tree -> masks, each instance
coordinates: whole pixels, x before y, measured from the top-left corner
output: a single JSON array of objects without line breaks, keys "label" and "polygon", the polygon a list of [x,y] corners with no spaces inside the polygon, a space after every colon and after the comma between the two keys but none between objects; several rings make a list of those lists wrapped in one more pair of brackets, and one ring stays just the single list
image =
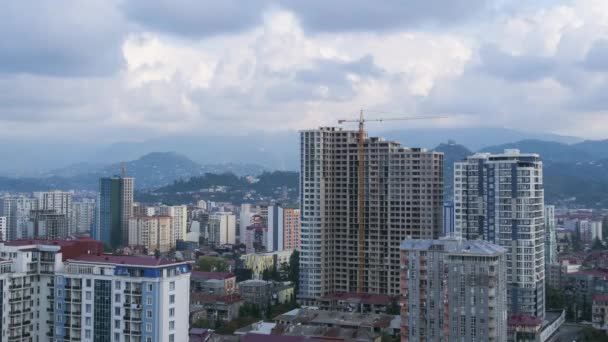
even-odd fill
[{"label": "tree", "polygon": [[592,247],[592,250],[601,250],[605,249],[605,248],[601,240],[597,237],[594,240]]},{"label": "tree", "polygon": [[386,314],[391,315],[400,315],[400,307],[397,302],[396,300],[393,300],[389,306],[387,307]]},{"label": "tree", "polygon": [[205,272],[227,272],[229,269],[229,264],[225,259],[216,257],[204,256],[199,258],[197,262],[198,270]]},{"label": "tree", "polygon": [[566,306],[565,295],[562,290],[546,285],[546,298],[547,308],[550,309],[561,310]]},{"label": "tree", "polygon": [[298,250],[294,250],[290,257],[288,274],[288,278],[295,286],[295,293],[299,293],[299,283],[300,265],[299,258],[300,254]]},{"label": "tree", "polygon": [[161,254],[161,253],[157,248],[154,253],[154,255],[156,258],[160,258]]}]

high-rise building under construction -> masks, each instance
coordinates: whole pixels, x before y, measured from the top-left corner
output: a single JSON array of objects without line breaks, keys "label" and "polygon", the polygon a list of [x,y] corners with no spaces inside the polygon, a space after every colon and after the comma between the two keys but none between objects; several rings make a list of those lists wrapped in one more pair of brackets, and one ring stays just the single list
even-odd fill
[{"label": "high-rise building under construction", "polygon": [[[304,303],[312,302],[323,295],[342,292],[358,292],[399,295],[399,250],[401,242],[406,238],[421,239],[435,239],[441,235],[443,220],[443,154],[418,148],[406,148],[395,142],[360,134],[358,130],[343,130],[339,128],[328,127],[300,132],[301,150],[300,188],[301,212],[300,300]],[[363,165],[363,173],[359,172],[359,165]],[[363,254],[359,254],[362,240]],[[359,225],[361,217],[364,225]]]}]

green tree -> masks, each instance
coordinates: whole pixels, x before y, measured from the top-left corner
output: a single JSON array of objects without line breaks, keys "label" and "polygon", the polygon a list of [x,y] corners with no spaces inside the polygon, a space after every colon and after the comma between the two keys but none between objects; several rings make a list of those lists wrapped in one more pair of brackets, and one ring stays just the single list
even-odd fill
[{"label": "green tree", "polygon": [[595,329],[589,326],[582,328],[582,333],[583,337],[582,341],[587,342],[608,342],[608,336],[604,331]]},{"label": "green tree", "polygon": [[288,275],[288,280],[292,282],[295,286],[295,294],[299,293],[299,285],[300,263],[300,255],[299,251],[295,250],[294,250],[290,257]]},{"label": "green tree", "polygon": [[160,258],[161,254],[161,253],[157,248],[154,253],[154,255],[156,258]]},{"label": "green tree", "polygon": [[198,259],[197,264],[198,270],[205,272],[227,272],[229,269],[229,264],[225,259],[216,257],[207,256],[203,256]]},{"label": "green tree", "polygon": [[565,308],[566,305],[564,292],[562,290],[546,285],[546,298],[547,308],[555,310]]},{"label": "green tree", "polygon": [[387,307],[386,314],[391,315],[400,315],[400,307],[397,302],[396,300],[395,300],[391,302],[391,304]]}]

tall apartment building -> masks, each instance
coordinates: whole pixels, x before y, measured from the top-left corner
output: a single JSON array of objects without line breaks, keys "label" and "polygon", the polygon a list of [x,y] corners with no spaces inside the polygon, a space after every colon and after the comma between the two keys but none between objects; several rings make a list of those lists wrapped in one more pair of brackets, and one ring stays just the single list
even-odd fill
[{"label": "tall apartment building", "polygon": [[551,205],[546,205],[545,208],[545,265],[548,265],[557,263],[557,242],[556,231],[555,210],[555,206]]},{"label": "tall apartment building", "polygon": [[576,223],[579,234],[581,241],[588,243],[593,243],[595,239],[603,240],[602,233],[602,221],[597,221],[581,220]]},{"label": "tall apartment building", "polygon": [[230,213],[222,212],[217,212],[209,215],[208,226],[208,241],[216,246],[228,244],[235,244],[236,240],[235,238],[236,230],[236,216]]},{"label": "tall apartment building", "polygon": [[40,239],[64,239],[68,237],[69,233],[69,221],[65,214],[59,213],[53,209],[39,209],[30,211],[30,221],[28,225],[28,237]]},{"label": "tall apartment building", "polygon": [[129,218],[129,233],[128,246],[142,246],[146,248],[149,254],[154,254],[156,250],[162,253],[170,251],[174,244],[172,232],[172,218],[169,216],[141,216]]},{"label": "tall apartment building", "polygon": [[482,153],[474,155],[461,162],[456,162],[454,168],[455,225],[457,234],[467,239],[482,239],[503,246],[507,251],[507,273],[509,313],[525,313],[544,320],[545,310],[545,261],[544,198],[542,164],[538,154],[524,154],[516,150],[506,150],[503,154],[492,154]]},{"label": "tall apartment building", "polygon": [[[300,300],[307,303],[327,294],[358,291],[359,252],[358,173],[358,131],[330,128],[301,131],[301,146],[300,192],[301,214]],[[395,142],[365,136],[364,144],[364,211],[365,243],[362,247],[365,255],[363,292],[393,295],[399,294],[399,243],[407,238],[428,239],[438,238],[442,231],[443,179],[443,154],[416,148],[406,148]]]},{"label": "tall apartment building", "polygon": [[444,203],[443,210],[443,236],[450,236],[454,235],[455,231],[454,216],[454,206],[453,202],[447,202],[449,203]]},{"label": "tall apartment building", "polygon": [[89,199],[85,199],[77,202],[73,202],[73,206],[71,220],[72,233],[77,234],[91,233],[94,229],[96,222],[96,204],[95,200]]},{"label": "tall apartment building", "polygon": [[38,210],[54,210],[57,214],[61,214],[65,216],[68,220],[67,234],[72,234],[72,229],[69,218],[70,219],[72,215],[73,206],[72,199],[72,193],[63,191],[52,191],[48,192],[34,192],[34,198],[36,198],[38,202]]},{"label": "tall apartment building", "polygon": [[183,205],[177,206],[160,206],[158,209],[158,214],[162,216],[167,216],[171,217],[172,225],[172,247],[174,247],[177,240],[185,240],[187,232],[187,206]]},{"label": "tall apartment building", "polygon": [[7,241],[7,231],[8,227],[7,218],[6,216],[0,216],[0,241]]},{"label": "tall apartment building", "polygon": [[190,271],[187,263],[175,263],[160,258],[107,255],[99,254],[102,246],[95,246],[91,240],[80,243],[76,241],[28,241],[0,244],[0,284],[4,290],[2,295],[7,304],[2,312],[2,340],[23,342],[28,341],[121,341],[188,341],[188,313],[189,297]]},{"label": "tall apartment building", "polygon": [[132,216],[134,178],[122,177],[117,177],[101,178],[99,196],[97,203],[97,223],[91,235],[95,238],[110,246],[115,247],[124,246],[128,241],[128,230],[129,220]]},{"label": "tall apartment building", "polygon": [[7,240],[21,239],[31,237],[28,234],[28,228],[30,221],[30,211],[38,209],[38,201],[34,198],[23,196],[9,196],[11,197],[6,197],[0,200],[0,215],[7,217]]},{"label": "tall apartment building", "polygon": [[490,341],[499,342],[507,340],[506,249],[486,241],[446,238],[439,240],[405,240],[401,246],[401,331],[402,341],[455,341]]},{"label": "tall apartment building", "polygon": [[290,250],[299,248],[300,234],[300,212],[298,209],[284,208],[279,205],[273,205],[268,207],[268,223],[265,246],[268,252]]}]

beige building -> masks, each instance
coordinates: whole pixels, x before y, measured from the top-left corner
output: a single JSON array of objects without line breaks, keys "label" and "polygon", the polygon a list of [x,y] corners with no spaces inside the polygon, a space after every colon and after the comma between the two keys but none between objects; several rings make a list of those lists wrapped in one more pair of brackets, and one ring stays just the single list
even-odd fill
[{"label": "beige building", "polygon": [[160,253],[170,251],[172,247],[172,236],[171,232],[172,228],[172,219],[168,216],[142,216],[129,219],[129,246],[142,246],[146,248],[149,254],[154,254],[157,249]]},{"label": "beige building", "polygon": [[[301,239],[300,299],[305,303],[312,303],[318,298],[327,294],[345,292],[358,292],[395,295],[399,295],[399,250],[401,241],[408,237],[416,239],[434,239],[439,237],[443,223],[443,154],[418,148],[407,148],[394,141],[387,141],[381,138],[364,136],[364,212],[359,215],[358,204],[359,131],[328,127],[301,132],[301,168],[300,173]],[[364,245],[360,246],[358,233],[360,217],[364,217]],[[361,246],[364,254],[363,274],[359,275],[359,250]],[[364,282],[359,290],[358,280],[362,278]]]},{"label": "beige building", "polygon": [[171,238],[171,247],[175,247],[176,240],[185,240],[187,232],[187,206],[183,205],[179,206],[159,206],[158,211],[159,215],[171,217],[172,221]]},{"label": "beige building", "polygon": [[283,250],[300,250],[300,209],[287,209],[287,208],[283,210]]}]

